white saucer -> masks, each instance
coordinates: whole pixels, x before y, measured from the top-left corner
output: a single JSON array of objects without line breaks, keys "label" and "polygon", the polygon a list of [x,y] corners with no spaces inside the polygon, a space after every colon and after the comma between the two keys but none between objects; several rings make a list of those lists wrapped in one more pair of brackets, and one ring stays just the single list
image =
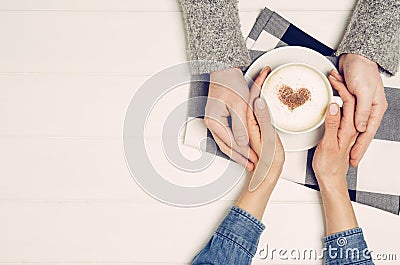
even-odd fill
[{"label": "white saucer", "polygon": [[[326,75],[328,75],[329,71],[335,67],[326,57],[315,51],[304,47],[294,46],[287,46],[272,50],[259,57],[248,69],[245,75],[246,81],[250,84],[251,80],[255,80],[260,71],[266,66],[270,66],[272,70],[283,64],[292,63],[305,63],[314,67]],[[324,125],[315,130],[302,134],[290,134],[277,130],[282,142],[285,151],[298,151],[307,150],[316,146],[319,142],[324,132]]]}]

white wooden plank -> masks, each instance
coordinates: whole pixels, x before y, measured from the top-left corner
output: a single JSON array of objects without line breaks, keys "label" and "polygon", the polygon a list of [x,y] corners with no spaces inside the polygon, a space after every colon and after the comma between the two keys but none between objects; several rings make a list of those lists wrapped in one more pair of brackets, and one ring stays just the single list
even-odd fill
[{"label": "white wooden plank", "polygon": [[54,138],[36,139],[29,137],[10,138],[2,137],[0,141],[0,159],[2,163],[0,170],[0,201],[86,201],[90,200],[99,201],[109,200],[140,201],[148,202],[153,200],[140,189],[131,177],[125,163],[121,139],[88,139]]},{"label": "white wooden plank", "polygon": [[382,75],[383,82],[386,88],[387,87],[400,88],[400,73],[397,73],[396,75],[392,77],[388,77],[384,75]]},{"label": "white wooden plank", "polygon": [[[12,265],[54,265],[54,264],[61,265],[91,265],[95,263],[93,262],[21,262],[13,262]],[[142,264],[149,265],[176,265],[176,263],[160,262],[145,261],[139,262],[101,262],[97,261],[96,264],[107,265],[144,265]],[[8,263],[0,262],[0,264],[3,264],[10,265],[12,264]]]},{"label": "white wooden plank", "polygon": [[[146,144],[147,152],[152,162],[155,169],[165,178],[171,182],[186,186],[195,186],[204,185],[214,180],[223,173],[229,162],[217,156],[210,166],[199,172],[189,172],[177,168],[176,164],[170,164],[174,162],[174,157],[167,158],[163,151],[162,143],[160,140],[146,139]],[[279,202],[289,202],[293,203],[300,202],[320,202],[320,198],[318,192],[298,184],[282,179],[281,179],[276,187],[271,200]],[[228,193],[221,199],[226,200],[230,200],[235,201],[239,196],[242,190],[246,188],[247,181],[249,177],[248,175],[244,175],[241,181]],[[196,149],[179,144],[182,155],[188,158],[194,160],[199,157],[199,153]],[[238,174],[242,174],[243,167],[238,167],[236,171]]]},{"label": "white wooden plank", "polygon": [[[134,12],[51,12],[41,11],[35,12],[22,11],[18,12],[0,12],[0,32],[4,38],[0,45],[0,55],[3,59],[0,63],[0,72],[127,72],[143,75],[150,75],[166,66],[180,62],[186,59],[186,43],[181,14],[177,12],[170,13]],[[335,48],[339,44],[351,12],[347,11],[281,11],[283,16],[313,36],[330,46]],[[244,37],[248,34],[259,12],[240,12]],[[330,21],[328,27],[320,21]],[[166,39],[175,41],[165,42]],[[159,30],[162,24],[164,29]],[[396,82],[392,78],[391,83]]]},{"label": "white wooden plank", "polygon": [[[202,230],[215,226],[214,220],[202,220],[201,208],[193,209],[170,208],[164,205],[120,204],[83,204],[1,204],[1,209],[5,217],[1,221],[1,235],[0,243],[2,250],[0,257],[1,262],[20,262],[26,260],[33,262],[95,262],[99,261],[108,262],[152,261],[165,262],[177,262],[189,259],[194,251],[194,245],[187,242],[202,243],[207,239],[200,237]],[[199,228],[195,225],[196,219],[205,226]],[[216,212],[221,212],[225,210],[220,206]]]},{"label": "white wooden plank", "polygon": [[[61,201],[113,201],[158,202],[143,191],[132,178],[125,162],[121,139],[95,138],[77,138],[55,137],[51,138],[29,137],[0,137],[0,159],[2,163],[0,170],[0,201]],[[196,174],[190,173],[176,169],[163,154],[160,141],[146,140],[146,148],[151,161],[160,174],[167,179],[174,177],[177,182],[189,177],[199,185],[204,179],[217,177],[223,171],[226,161],[218,157],[208,169]],[[280,202],[284,201],[293,202],[319,202],[318,192],[287,181],[281,180],[278,184],[271,199]],[[241,183],[226,195],[222,200],[233,201],[237,199],[246,182],[246,178],[243,178]],[[198,154],[198,150],[185,146],[180,146],[183,155],[194,160]]]},{"label": "white wooden plank", "polygon": [[[144,76],[114,75],[92,74],[0,74],[0,84],[1,88],[0,97],[0,136],[30,136],[115,137],[121,136],[125,114],[127,108],[134,93],[148,77]],[[175,105],[184,102],[188,94],[188,88],[181,87],[163,96],[161,101],[156,104],[148,119],[146,133],[148,137],[160,138],[164,121]],[[393,87],[396,82],[390,83]],[[397,81],[395,77],[391,80]],[[396,86],[400,86],[400,81]]]},{"label": "white wooden plank", "polygon": [[0,46],[0,72],[131,72],[145,74],[151,74],[168,66],[185,60],[186,56],[185,38],[182,23],[181,13],[101,12],[36,12],[22,11],[20,12],[0,12],[0,32],[2,39]]},{"label": "white wooden plank", "polygon": [[357,190],[362,191],[373,192],[387,194],[400,194],[400,180],[399,178],[400,166],[397,162],[396,155],[398,152],[400,146],[399,142],[380,140],[373,140],[358,167]]},{"label": "white wooden plank", "polygon": [[33,74],[0,74],[0,135],[6,136],[10,135],[33,136],[71,136],[75,137],[80,136],[86,137],[91,136],[118,137],[122,135],[123,122],[128,105],[137,88],[146,80],[147,76],[111,75],[87,74],[83,75],[77,74],[72,75],[58,74],[49,75]]},{"label": "white wooden plank", "polygon": [[[58,262],[62,263],[105,262],[167,262],[177,264],[187,263],[203,246],[224,216],[231,204],[230,202],[220,202],[197,208],[179,208],[158,204],[113,203],[12,203],[0,203],[0,210],[3,216],[0,220],[0,248],[0,261],[6,263],[27,261],[32,262]],[[306,204],[270,203],[263,220],[267,227],[260,240],[261,248],[267,244],[271,248],[301,249],[312,248],[318,249],[322,248],[321,239],[324,233],[323,220],[320,204]],[[398,247],[397,241],[400,229],[398,217],[369,208],[355,205],[360,224],[364,230],[371,249],[377,251],[396,251]],[[255,261],[259,264],[305,264],[303,260],[281,260],[275,256],[275,260],[263,259],[256,255]],[[308,264],[321,264],[312,260]]]},{"label": "white wooden plank", "polygon": [[[164,127],[175,130],[180,139],[184,139],[185,128],[187,119],[188,107],[188,102],[190,90],[190,83],[182,85],[178,85],[175,87],[173,87],[165,93],[159,96],[159,97],[152,107],[151,111],[149,113],[145,126],[145,134],[146,138],[151,138],[162,139],[160,137],[163,133]],[[172,119],[171,116],[174,117],[174,122],[178,124],[175,128],[171,128],[168,124],[168,119]],[[142,115],[145,115],[144,110]]]},{"label": "white wooden plank", "polygon": [[[108,11],[112,10],[123,11],[179,11],[179,5],[177,0],[153,0],[149,1],[131,0],[113,0],[115,1],[105,0],[38,0],[34,1],[24,0],[17,1],[7,0],[2,0],[0,3],[0,10],[72,10],[76,11],[89,10],[95,11],[100,10]],[[241,0],[239,3],[239,9],[243,11],[251,10],[254,11],[263,8],[265,5],[272,9],[279,10],[349,10],[353,8],[355,1],[337,0],[333,6],[328,0],[321,1],[315,0],[296,1],[284,0],[271,0],[266,3],[264,0],[259,0],[249,1]]]},{"label": "white wooden plank", "polygon": [[271,0],[266,2],[262,0],[252,1],[248,1],[240,0],[239,3],[240,10],[253,9],[251,8],[261,7],[265,6],[273,10],[280,11],[292,10],[295,11],[346,11],[353,10],[356,2],[355,0],[351,0],[347,1],[343,0],[336,1],[334,5],[326,0],[319,1],[317,0],[293,1],[289,0]]},{"label": "white wooden plank", "polygon": [[[231,206],[231,202],[220,202],[197,208],[177,208],[159,204],[110,203],[0,203],[0,210],[4,218],[0,218],[0,246],[2,250],[0,254],[0,261],[6,263],[27,261],[32,262],[58,262],[62,263],[105,262],[168,262],[176,264],[188,263],[203,246]],[[267,211],[266,218],[267,231],[261,242],[269,242],[277,246],[319,246],[322,231],[321,214],[319,204],[308,205],[286,204],[272,204]],[[285,235],[297,235],[292,244],[286,237],[282,237],[282,227],[285,227]],[[293,223],[292,215],[303,214]]]},{"label": "white wooden plank", "polygon": [[[0,210],[0,264],[182,264],[189,261],[205,242],[243,187],[244,180],[219,202],[198,208],[184,209],[163,205],[147,196],[131,179],[123,158],[121,136],[123,115],[132,94],[145,77],[166,66],[185,59],[185,40],[179,7],[176,1],[86,0],[54,0],[21,1],[1,0],[0,10],[21,10],[0,12],[0,32],[2,39],[0,46],[0,84],[2,91],[0,98]],[[264,219],[268,227],[260,242],[276,247],[303,248],[318,247],[323,229],[319,193],[280,179]],[[341,0],[332,6],[325,1],[285,1],[270,0],[268,6],[281,12],[288,19],[329,45],[335,46],[339,41],[354,2]],[[371,249],[379,253],[398,252],[399,217],[372,208],[355,204],[360,223],[364,229]],[[240,1],[243,32],[246,36],[265,1]],[[156,135],[149,135],[149,147],[156,151],[159,146]],[[258,260],[260,264],[279,264],[288,262]],[[182,147],[184,154],[193,156],[196,151]],[[51,74],[13,74],[13,72],[43,72]],[[394,86],[400,86],[396,78],[387,81]],[[324,10],[328,12],[297,12],[300,10]],[[168,170],[168,164],[161,164],[162,170]],[[99,71],[103,74],[80,74]],[[377,264],[398,264],[385,261]],[[346,12],[331,12],[342,9]]]},{"label": "white wooden plank", "polygon": [[[123,12],[67,12],[63,11],[55,12],[37,11],[39,12],[20,11],[18,12],[0,12],[0,32],[3,40],[0,44],[0,72],[126,72],[149,75],[165,67],[186,60],[186,42],[181,13]],[[286,11],[281,13],[293,22],[328,45],[335,46],[340,40],[349,15],[348,11],[325,12],[319,11]],[[243,33],[246,37],[259,12],[241,12]],[[329,29],[324,25],[321,21],[329,21]]]},{"label": "white wooden plank", "polygon": [[285,249],[289,251],[292,249],[297,249],[301,251],[303,249],[314,249],[318,252],[322,247],[321,238],[324,234],[324,227],[322,209],[320,204],[304,204],[300,205],[292,204],[284,204],[272,203],[267,206],[263,219],[266,229],[260,238],[258,250],[253,260],[253,264],[322,264],[321,260],[287,259],[281,258],[277,255],[271,255],[272,249]]},{"label": "white wooden plank", "polygon": [[[399,264],[400,256],[398,240],[400,236],[400,219],[398,215],[396,215],[378,210],[367,206],[356,203],[353,203],[356,212],[359,226],[363,228],[369,249],[373,251],[372,256],[377,259],[380,254],[381,260],[374,259],[375,264],[379,265],[386,264]],[[396,260],[382,260],[383,254],[396,254]]]}]

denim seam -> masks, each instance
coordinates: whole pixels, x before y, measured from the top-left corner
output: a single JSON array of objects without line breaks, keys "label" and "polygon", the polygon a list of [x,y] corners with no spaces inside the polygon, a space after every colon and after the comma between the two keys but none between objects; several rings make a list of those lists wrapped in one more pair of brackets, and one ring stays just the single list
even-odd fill
[{"label": "denim seam", "polygon": [[326,236],[323,238],[324,242],[330,241],[334,239],[336,239],[340,237],[344,237],[354,235],[359,233],[363,233],[362,229],[359,227],[355,227],[357,228],[354,228],[340,232],[339,232]]},{"label": "denim seam", "polygon": [[351,265],[361,265],[370,264],[374,264],[370,262],[372,262],[372,259],[368,259],[368,260],[361,261],[356,263],[352,263]]},{"label": "denim seam", "polygon": [[224,238],[230,241],[241,248],[244,251],[251,257],[255,256],[253,255],[244,247],[240,244],[228,237],[220,233],[221,232],[216,231],[215,233]]},{"label": "denim seam", "polygon": [[361,234],[364,234],[361,232],[358,232],[350,234],[339,235],[336,237],[335,237],[328,239],[325,240],[325,243],[328,243],[333,241],[337,239],[342,237],[342,238],[346,237],[353,236]]},{"label": "denim seam", "polygon": [[[342,264],[345,265],[365,265],[374,264],[370,262],[372,262],[372,259],[367,259],[369,260],[357,261],[348,263],[348,262]],[[326,265],[337,265],[337,261],[330,261],[332,262],[324,263]]]},{"label": "denim seam", "polygon": [[[372,260],[373,259],[369,259],[367,260],[366,260],[358,262],[345,263],[342,265],[366,265],[373,264],[372,262],[371,264]],[[330,264],[334,265],[337,264],[337,261],[330,261],[332,262],[324,263],[326,265],[332,265]]]},{"label": "denim seam", "polygon": [[259,228],[261,232],[265,229],[262,227],[251,218],[249,218],[253,216],[247,216],[243,213],[234,208],[232,208],[232,210],[241,215],[252,222],[253,223]]}]

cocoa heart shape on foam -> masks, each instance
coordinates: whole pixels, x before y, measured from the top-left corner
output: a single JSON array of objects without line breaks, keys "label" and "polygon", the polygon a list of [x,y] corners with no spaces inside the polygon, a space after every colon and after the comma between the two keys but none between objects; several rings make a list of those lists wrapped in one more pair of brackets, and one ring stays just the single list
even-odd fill
[{"label": "cocoa heart shape on foam", "polygon": [[306,88],[299,88],[295,90],[294,91],[292,87],[285,85],[284,85],[279,88],[278,93],[280,101],[284,104],[292,111],[296,108],[304,104],[308,101],[311,100],[311,92]]}]

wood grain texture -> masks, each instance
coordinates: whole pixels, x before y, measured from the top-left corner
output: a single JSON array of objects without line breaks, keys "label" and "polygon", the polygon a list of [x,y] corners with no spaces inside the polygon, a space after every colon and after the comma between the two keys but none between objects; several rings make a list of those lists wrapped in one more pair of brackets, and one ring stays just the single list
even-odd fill
[{"label": "wood grain texture", "polygon": [[[131,98],[143,82],[154,73],[168,66],[186,60],[186,44],[181,12],[177,1],[105,0],[0,0],[0,264],[57,264],[61,265],[118,264],[187,264],[205,243],[245,185],[245,179],[218,201],[198,208],[178,208],[163,204],[150,197],[134,182],[126,166],[122,146],[122,131],[125,112]],[[299,248],[320,247],[323,230],[322,212],[318,192],[285,180],[279,180],[263,220],[268,227],[259,242],[276,247]],[[267,3],[269,8],[279,11],[283,16],[333,48],[339,43],[355,1],[340,0],[335,2],[308,0],[302,1],[272,0]],[[398,252],[398,239],[400,235],[399,217],[365,206],[355,204],[358,219],[365,232],[371,249],[378,252]],[[151,118],[154,122],[147,127],[146,145],[153,161],[164,174],[174,174],[177,181],[189,176],[172,168],[160,151],[160,126],[156,122],[162,120],[172,104],[177,104],[186,97],[187,90],[177,90],[160,102]],[[247,35],[264,4],[265,0],[239,1],[240,14],[243,34]],[[254,264],[322,264],[318,261],[256,260]],[[181,145],[182,154],[192,159],[198,157],[198,151]],[[217,174],[224,161],[218,158],[212,168],[202,174]],[[393,86],[400,86],[399,75],[384,82]],[[378,264],[398,264],[386,261]]]},{"label": "wood grain texture", "polygon": [[[134,0],[116,0],[112,1],[106,0],[37,0],[33,1],[25,0],[16,1],[10,0],[2,0],[0,3],[0,10],[42,10],[55,11],[60,10],[83,11],[141,11],[164,12],[170,12],[179,11],[180,7],[177,0],[152,0],[148,1]],[[242,0],[238,2],[240,11],[257,11],[261,9],[266,5],[270,8],[276,10],[351,10],[354,6],[355,0],[345,1],[347,0],[337,0],[332,6],[332,2],[325,0],[321,1],[315,0],[293,1],[289,0],[269,0],[267,3],[263,0],[258,0],[248,1]]]}]

